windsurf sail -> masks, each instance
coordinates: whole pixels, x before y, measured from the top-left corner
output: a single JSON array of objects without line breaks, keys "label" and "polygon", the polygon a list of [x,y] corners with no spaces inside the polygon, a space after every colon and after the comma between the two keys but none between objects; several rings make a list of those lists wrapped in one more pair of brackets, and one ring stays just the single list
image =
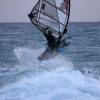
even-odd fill
[{"label": "windsurf sail", "polygon": [[44,28],[45,30],[48,26],[49,30],[50,30],[55,34],[60,34],[60,36],[64,36],[62,35],[66,33],[67,26],[69,21],[70,9],[70,0],[38,0],[32,10],[29,15],[29,17],[32,23],[42,32],[44,32]]}]

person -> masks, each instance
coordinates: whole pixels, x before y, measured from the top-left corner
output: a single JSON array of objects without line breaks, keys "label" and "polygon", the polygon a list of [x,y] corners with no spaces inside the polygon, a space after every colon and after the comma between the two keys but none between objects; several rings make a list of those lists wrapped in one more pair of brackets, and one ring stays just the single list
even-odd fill
[{"label": "person", "polygon": [[60,42],[59,40],[61,37],[57,35],[53,35],[53,32],[47,28],[49,28],[48,26],[45,30],[44,28],[45,31],[43,33],[47,40],[47,45],[46,50],[37,58],[41,61],[42,60],[46,60],[52,58],[57,55],[56,49],[57,50],[59,48]]},{"label": "person", "polygon": [[[60,53],[58,52],[62,52],[62,48],[70,44],[68,43],[66,43],[65,39],[60,39],[63,37],[59,34],[60,35],[54,35],[54,33],[50,30],[49,30],[48,26],[45,30],[44,28],[45,31],[43,33],[47,40],[47,43],[48,47],[47,45],[46,50],[37,58],[41,61],[42,60],[47,60],[54,57]],[[66,32],[66,29],[65,30]]]},{"label": "person", "polygon": [[60,34],[56,34],[54,33],[50,30],[49,30],[48,26],[45,30],[44,35],[46,37],[47,41],[47,46],[48,44],[47,51],[48,49],[52,51],[57,50],[64,47],[68,45],[68,43],[66,43],[66,39],[62,39],[62,37],[65,33],[66,35],[67,30],[65,27],[64,31],[62,35]]},{"label": "person", "polygon": [[45,36],[47,40],[47,44],[49,48],[49,49],[54,50],[56,50],[58,47],[59,49],[61,36],[60,34],[58,35],[54,34],[51,30],[48,30],[48,27],[44,33],[44,37]]}]

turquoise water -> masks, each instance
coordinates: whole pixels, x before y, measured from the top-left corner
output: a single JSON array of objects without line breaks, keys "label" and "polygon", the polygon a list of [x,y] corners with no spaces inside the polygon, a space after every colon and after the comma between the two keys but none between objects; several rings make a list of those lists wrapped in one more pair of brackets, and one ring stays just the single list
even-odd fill
[{"label": "turquoise water", "polygon": [[59,55],[53,59],[46,61],[41,62],[37,60],[37,58],[44,50],[46,41],[41,32],[40,32],[32,25],[28,23],[12,23],[14,24],[8,23],[10,24],[6,23],[4,24],[0,24],[0,100],[54,100],[86,100],[84,99],[93,100],[100,100],[100,52],[100,23],[70,23],[68,30],[67,36],[71,36],[72,38],[68,41],[71,41],[71,45],[67,48]]}]

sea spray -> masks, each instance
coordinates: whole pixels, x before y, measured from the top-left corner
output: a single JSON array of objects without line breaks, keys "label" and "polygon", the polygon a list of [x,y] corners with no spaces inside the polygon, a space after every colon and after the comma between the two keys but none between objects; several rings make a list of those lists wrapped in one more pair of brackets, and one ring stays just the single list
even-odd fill
[{"label": "sea spray", "polygon": [[52,59],[43,61],[39,61],[38,58],[44,51],[45,49],[44,48],[40,49],[36,49],[22,48],[18,48],[14,50],[15,52],[15,54],[17,58],[18,59],[20,64],[25,67],[27,68],[40,69],[49,70],[61,67],[67,67],[67,69],[72,69],[73,68],[73,64],[70,59],[67,60],[66,58],[65,60],[62,54],[60,54],[57,56],[56,56]]}]

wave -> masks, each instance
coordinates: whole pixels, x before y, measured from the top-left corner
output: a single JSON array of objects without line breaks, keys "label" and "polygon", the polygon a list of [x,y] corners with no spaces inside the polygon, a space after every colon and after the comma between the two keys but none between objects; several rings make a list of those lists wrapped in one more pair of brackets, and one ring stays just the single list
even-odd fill
[{"label": "wave", "polygon": [[[25,75],[25,72],[23,76],[19,76],[21,77],[15,82],[10,83],[3,87],[0,91],[0,96],[1,100],[100,100],[100,80],[95,79],[91,77],[89,77],[83,74],[78,70],[75,70],[74,71],[72,62],[66,59],[64,59],[62,55],[60,55],[48,61],[45,61],[41,62],[37,60],[37,58],[41,53],[44,49],[39,50],[35,50],[26,48],[19,48],[14,50],[17,57],[20,63],[20,64],[16,66],[19,70],[23,70],[22,69],[26,70],[31,69],[31,71]],[[38,72],[38,74],[34,75],[36,68]],[[40,71],[39,73],[40,69],[44,69],[41,72]]]}]

